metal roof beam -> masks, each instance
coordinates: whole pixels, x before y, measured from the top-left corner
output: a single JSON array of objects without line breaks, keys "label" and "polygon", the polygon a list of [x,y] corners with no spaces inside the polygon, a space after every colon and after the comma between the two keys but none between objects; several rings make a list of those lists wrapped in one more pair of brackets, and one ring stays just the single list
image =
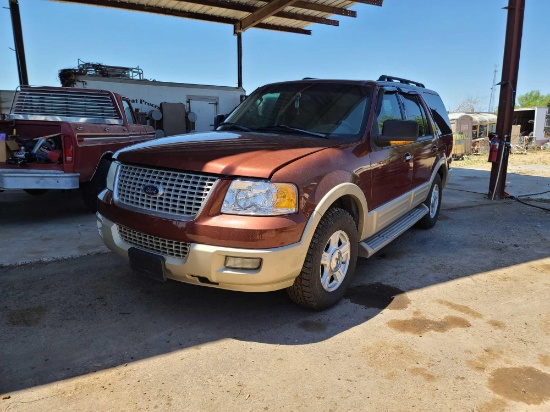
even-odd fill
[{"label": "metal roof beam", "polygon": [[279,31],[299,34],[310,35],[311,35],[311,30],[304,29],[284,26],[274,25],[270,24],[260,23],[261,24],[256,24],[254,27],[263,29]]},{"label": "metal roof beam", "polygon": [[[257,7],[246,4],[222,0],[177,0],[181,2],[207,6],[236,11],[239,11],[247,13],[252,13],[259,9]],[[273,15],[276,17],[294,20],[305,21],[315,23],[335,26],[339,26],[339,21],[336,20],[313,16],[300,13],[296,13],[281,11]]]},{"label": "metal roof beam", "polygon": [[[192,12],[183,11],[166,8],[126,2],[107,0],[86,0],[82,1],[74,0],[56,0],[60,2],[92,5],[111,8],[137,11],[170,16],[186,18],[211,22],[234,25],[240,22],[237,19]],[[261,23],[263,24],[256,24],[255,27],[268,30],[310,35],[312,30]]]},{"label": "metal roof beam", "polygon": [[291,7],[299,8],[321,12],[325,13],[338,15],[355,18],[357,16],[357,12],[353,10],[348,10],[348,9],[325,5],[317,3],[312,3],[305,1],[296,1]]},{"label": "metal roof beam", "polygon": [[339,26],[339,20],[330,19],[302,14],[298,13],[286,12],[279,12],[274,15],[274,17],[283,18],[293,20],[303,21],[320,24],[335,26]]},{"label": "metal roof beam", "polygon": [[286,7],[290,6],[298,0],[274,0],[269,3],[263,6],[243,19],[239,21],[234,24],[234,33],[236,34],[244,32],[247,29],[258,25],[267,18],[271,17],[275,14],[281,11]]},{"label": "metal roof beam", "polygon": [[350,0],[358,3],[371,5],[378,6],[382,7],[383,0]]}]

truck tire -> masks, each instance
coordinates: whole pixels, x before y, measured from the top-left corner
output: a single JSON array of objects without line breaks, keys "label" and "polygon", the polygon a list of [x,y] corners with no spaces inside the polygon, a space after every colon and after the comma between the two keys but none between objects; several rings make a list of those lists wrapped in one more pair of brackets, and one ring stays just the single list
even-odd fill
[{"label": "truck tire", "polygon": [[427,198],[424,203],[428,207],[429,211],[422,219],[417,222],[416,227],[423,229],[429,229],[433,227],[436,223],[438,218],[441,206],[442,192],[441,178],[440,178],[439,174],[436,174],[429,193]]},{"label": "truck tire", "polygon": [[286,290],[291,299],[299,305],[314,310],[322,310],[330,307],[340,301],[347,289],[354,273],[357,259],[358,239],[357,227],[351,215],[345,210],[338,208],[331,208],[323,216],[312,238],[301,273],[295,280],[294,284]]},{"label": "truck tire", "polygon": [[97,212],[97,198],[100,192],[106,188],[106,180],[111,163],[108,159],[102,159],[99,163],[95,173],[91,181],[83,184],[81,187],[84,202],[89,212],[93,213]]},{"label": "truck tire", "polygon": [[22,189],[28,194],[34,196],[39,196],[44,194],[49,191],[47,190],[49,189]]}]

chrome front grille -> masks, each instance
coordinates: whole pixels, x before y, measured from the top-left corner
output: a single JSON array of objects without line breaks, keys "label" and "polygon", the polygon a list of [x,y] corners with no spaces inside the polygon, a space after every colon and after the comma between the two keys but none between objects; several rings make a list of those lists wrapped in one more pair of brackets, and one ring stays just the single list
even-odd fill
[{"label": "chrome front grille", "polygon": [[168,256],[180,259],[184,259],[187,257],[189,250],[189,243],[178,241],[170,240],[150,235],[136,231],[121,225],[117,225],[117,229],[120,237],[123,241],[139,248],[158,253],[165,256]]},{"label": "chrome front grille", "polygon": [[[119,202],[132,208],[150,211],[158,215],[174,215],[193,219],[201,209],[209,193],[218,179],[212,176],[133,166],[121,165],[118,174],[115,191],[115,201]],[[144,186],[154,186],[161,191],[156,195],[149,195],[144,192]]]}]

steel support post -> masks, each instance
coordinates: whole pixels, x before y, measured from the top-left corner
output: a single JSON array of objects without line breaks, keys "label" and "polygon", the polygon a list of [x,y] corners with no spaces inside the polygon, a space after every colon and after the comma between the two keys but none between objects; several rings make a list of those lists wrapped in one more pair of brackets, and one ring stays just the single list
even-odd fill
[{"label": "steel support post", "polygon": [[238,65],[238,87],[242,88],[243,84],[242,79],[242,33],[238,33],[237,36],[237,45]]},{"label": "steel support post", "polygon": [[15,47],[16,57],[18,69],[19,81],[21,86],[29,84],[26,63],[21,21],[18,0],[10,0],[9,2],[12,25]]},{"label": "steel support post", "polygon": [[497,117],[496,132],[501,139],[497,158],[497,162],[492,164],[488,195],[490,199],[503,199],[505,195],[505,186],[508,162],[508,151],[504,149],[505,144],[510,144],[516,93],[520,56],[525,3],[525,0],[509,0],[509,4],[506,8],[508,12],[507,21],[504,53],[500,86],[499,104]]}]

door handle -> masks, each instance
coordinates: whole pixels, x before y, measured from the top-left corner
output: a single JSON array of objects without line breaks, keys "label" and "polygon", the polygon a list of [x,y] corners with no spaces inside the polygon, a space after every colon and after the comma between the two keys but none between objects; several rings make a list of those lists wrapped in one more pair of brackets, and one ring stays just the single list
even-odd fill
[{"label": "door handle", "polygon": [[438,151],[438,147],[437,145],[433,145],[432,148],[432,152],[434,152],[434,153]]},{"label": "door handle", "polygon": [[410,153],[405,153],[404,156],[404,161],[407,162],[411,161],[413,157],[412,156]]}]

